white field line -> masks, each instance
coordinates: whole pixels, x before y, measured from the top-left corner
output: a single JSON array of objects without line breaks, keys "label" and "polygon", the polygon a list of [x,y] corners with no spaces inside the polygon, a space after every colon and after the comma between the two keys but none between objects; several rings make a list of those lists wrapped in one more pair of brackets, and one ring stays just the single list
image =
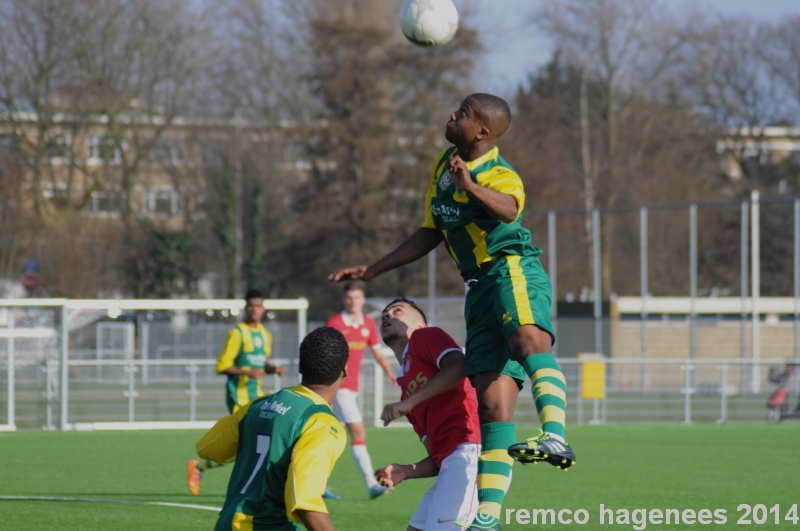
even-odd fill
[{"label": "white field line", "polygon": [[99,499],[91,498],[50,497],[48,496],[0,496],[0,501],[6,500],[13,501],[45,501],[68,502],[116,503],[125,504],[150,505],[172,507],[186,508],[204,510],[219,512],[222,508],[209,506],[167,502],[130,500]]}]

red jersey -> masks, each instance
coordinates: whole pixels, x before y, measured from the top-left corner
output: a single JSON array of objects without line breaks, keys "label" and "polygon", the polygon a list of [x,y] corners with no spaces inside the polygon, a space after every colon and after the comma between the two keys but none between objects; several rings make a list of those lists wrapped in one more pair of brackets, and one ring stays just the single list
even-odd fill
[{"label": "red jersey", "polygon": [[362,360],[364,356],[366,347],[370,346],[373,350],[380,345],[381,341],[377,327],[373,319],[362,314],[360,322],[353,322],[344,311],[331,318],[326,322],[326,326],[334,328],[340,331],[347,341],[350,350],[347,365],[348,375],[340,388],[356,392],[360,389],[360,369]]},{"label": "red jersey", "polygon": [[[459,385],[416,406],[407,416],[415,431],[421,439],[427,437],[433,457],[440,468],[444,459],[452,453],[458,445],[465,443],[481,443],[476,393],[466,377]],[[402,400],[408,397],[440,372],[439,362],[449,352],[461,350],[452,338],[440,328],[428,327],[414,331],[403,355],[403,364],[397,377],[397,381],[402,391]]]}]

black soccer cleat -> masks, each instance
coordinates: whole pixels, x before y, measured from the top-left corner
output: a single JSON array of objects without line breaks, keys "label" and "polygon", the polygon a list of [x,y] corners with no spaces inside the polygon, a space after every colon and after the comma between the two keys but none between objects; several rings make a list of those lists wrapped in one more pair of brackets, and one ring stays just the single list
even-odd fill
[{"label": "black soccer cleat", "polygon": [[515,444],[508,448],[508,452],[510,456],[524,465],[530,463],[537,464],[541,461],[545,461],[559,469],[566,471],[572,466],[576,464],[576,457],[570,446],[565,442],[563,443],[551,437],[546,433],[540,431],[540,434],[529,439],[525,442]]}]

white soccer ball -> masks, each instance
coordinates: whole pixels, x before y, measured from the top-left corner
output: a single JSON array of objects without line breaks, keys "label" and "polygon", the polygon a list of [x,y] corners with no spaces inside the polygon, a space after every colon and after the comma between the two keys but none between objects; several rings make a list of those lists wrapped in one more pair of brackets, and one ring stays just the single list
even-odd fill
[{"label": "white soccer ball", "polygon": [[455,36],[458,26],[458,11],[451,0],[406,0],[400,14],[400,26],[407,39],[414,45],[424,48],[435,48],[449,42]]}]

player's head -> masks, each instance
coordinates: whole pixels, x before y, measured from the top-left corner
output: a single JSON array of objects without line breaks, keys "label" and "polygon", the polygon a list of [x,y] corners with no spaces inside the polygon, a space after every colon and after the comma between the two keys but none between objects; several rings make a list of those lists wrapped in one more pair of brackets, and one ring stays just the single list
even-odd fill
[{"label": "player's head", "polygon": [[411,300],[404,298],[397,298],[388,304],[382,312],[380,329],[381,335],[385,343],[390,346],[393,343],[398,340],[408,341],[414,331],[427,326],[427,322],[424,312]]},{"label": "player's head", "polygon": [[342,333],[332,327],[320,327],[309,333],[301,342],[299,356],[299,371],[302,376],[302,385],[331,386],[336,384],[340,385],[346,375],[346,366],[349,355],[349,346]]},{"label": "player's head", "polygon": [[260,322],[263,318],[265,311],[263,303],[263,294],[258,289],[251,289],[246,292],[245,299],[246,304],[245,309],[246,315],[248,322],[252,322],[256,323]]},{"label": "player's head", "polygon": [[496,96],[483,93],[476,93],[468,96],[462,101],[458,110],[451,115],[446,127],[445,135],[448,141],[457,146],[473,145],[479,142],[493,142],[502,136],[509,127],[511,119],[510,109],[506,101]]},{"label": "player's head", "polygon": [[364,290],[361,284],[355,283],[347,283],[344,287],[343,299],[342,300],[345,311],[350,314],[360,314],[366,301]]}]

